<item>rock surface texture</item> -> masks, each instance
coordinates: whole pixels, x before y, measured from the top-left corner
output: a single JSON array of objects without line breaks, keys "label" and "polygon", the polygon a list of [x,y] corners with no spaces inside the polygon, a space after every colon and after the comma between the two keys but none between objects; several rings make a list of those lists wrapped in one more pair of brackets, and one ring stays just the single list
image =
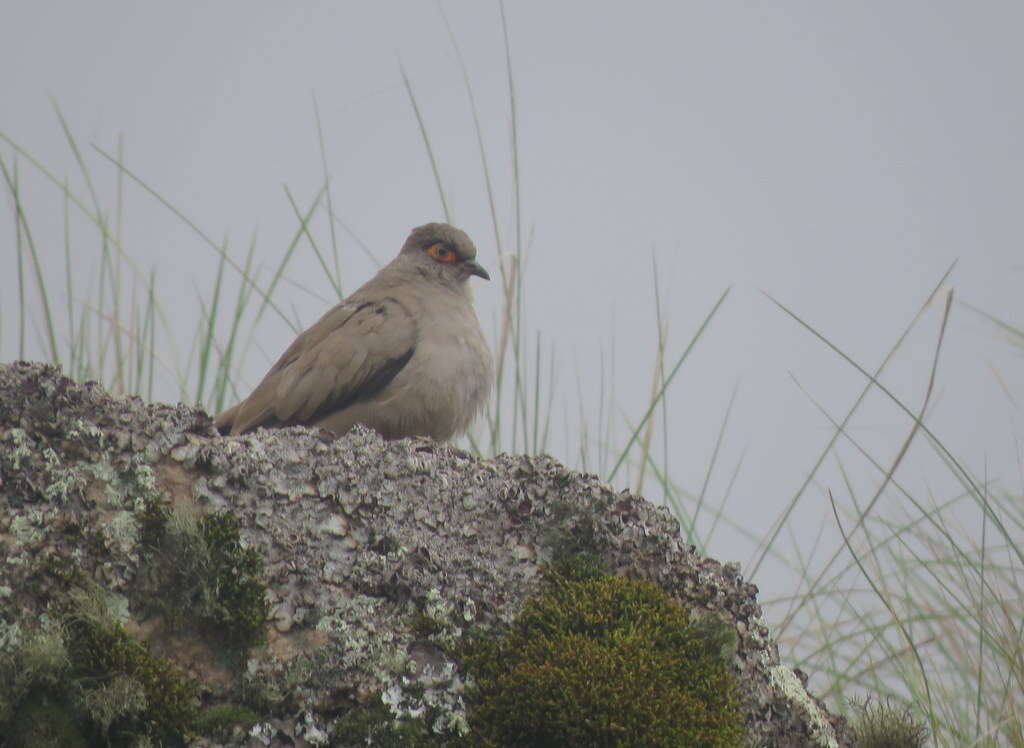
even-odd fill
[{"label": "rock surface texture", "polygon": [[[336,442],[325,433],[299,427],[232,437],[219,437],[202,409],[111,397],[98,384],[77,384],[49,365],[17,363],[0,367],[0,623],[9,627],[17,617],[44,615],[54,593],[44,569],[75,568],[121,601],[125,629],[183,667],[200,685],[203,705],[246,704],[259,720],[223,740],[225,745],[342,745],[332,733],[338,719],[356,705],[383,704],[395,717],[431,716],[438,729],[454,729],[465,720],[461,673],[439,644],[511,619],[540,587],[543,565],[563,553],[581,550],[597,554],[614,574],[653,581],[684,606],[718,615],[738,632],[732,666],[739,683],[751,746],[843,746],[845,726],[805,690],[802,677],[782,664],[756,600],[756,587],[741,580],[738,566],[703,558],[682,541],[676,520],[665,510],[546,457],[503,456],[486,461],[428,439],[387,442],[361,426]],[[140,540],[141,512],[154,500],[199,515],[228,511],[236,517],[243,544],[262,555],[269,610],[266,638],[234,666],[180,630],[170,631],[141,596],[148,549]],[[423,632],[423,618],[434,623],[430,635]],[[215,745],[218,741],[199,737],[196,744]]]}]

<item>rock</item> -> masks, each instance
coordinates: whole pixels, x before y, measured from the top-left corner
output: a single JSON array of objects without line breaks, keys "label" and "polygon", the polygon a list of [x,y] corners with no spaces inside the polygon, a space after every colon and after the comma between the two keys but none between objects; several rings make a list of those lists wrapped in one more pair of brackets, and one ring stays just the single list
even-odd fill
[{"label": "rock", "polygon": [[[549,457],[501,456],[487,461],[423,438],[388,442],[361,426],[334,442],[321,432],[300,427],[221,438],[202,409],[111,397],[96,383],[77,384],[49,365],[20,362],[0,367],[0,588],[0,633],[45,614],[61,593],[59,579],[45,570],[74,567],[124,605],[125,627],[199,681],[204,705],[244,703],[259,719],[202,745],[325,745],[338,717],[369,704],[406,717],[429,714],[441,728],[464,722],[463,678],[442,645],[472,631],[512,620],[542,585],[543,565],[568,552],[595,552],[615,574],[653,581],[687,608],[718,616],[737,631],[731,666],[739,685],[751,746],[846,746],[844,720],[828,713],[781,660],[756,600],[757,588],[743,581],[738,566],[701,557],[681,539],[678,524],[668,511],[627,492],[617,492],[596,477],[571,471]],[[226,664],[215,648],[184,640],[205,635],[155,612],[144,581],[156,555],[142,540],[147,507],[166,506],[199,516],[227,512],[236,519],[241,543],[261,556],[268,603],[265,643],[249,650],[243,662]],[[18,638],[0,636],[0,649]]]}]

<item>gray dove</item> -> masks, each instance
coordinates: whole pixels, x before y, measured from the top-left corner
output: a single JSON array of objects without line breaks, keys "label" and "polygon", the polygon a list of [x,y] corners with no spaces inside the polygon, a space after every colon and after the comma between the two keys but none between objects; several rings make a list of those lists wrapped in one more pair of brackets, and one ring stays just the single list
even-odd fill
[{"label": "gray dove", "polygon": [[300,424],[323,427],[340,436],[358,422],[372,428],[388,439],[427,435],[443,442],[465,431],[487,401],[493,378],[493,361],[475,314],[467,281],[471,275],[490,280],[488,273],[476,261],[476,249],[466,232],[444,223],[430,223],[413,230],[396,258],[370,280],[299,335],[246,399],[216,417],[215,425],[222,433],[241,434],[261,426],[276,427]]}]

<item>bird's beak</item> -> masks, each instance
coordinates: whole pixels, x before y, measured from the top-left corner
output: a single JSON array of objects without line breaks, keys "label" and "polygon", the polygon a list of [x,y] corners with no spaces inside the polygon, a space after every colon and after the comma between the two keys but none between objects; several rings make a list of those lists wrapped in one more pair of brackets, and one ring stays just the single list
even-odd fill
[{"label": "bird's beak", "polygon": [[464,264],[464,265],[470,274],[475,275],[489,281],[490,277],[487,271],[480,265],[474,261],[468,259]]}]

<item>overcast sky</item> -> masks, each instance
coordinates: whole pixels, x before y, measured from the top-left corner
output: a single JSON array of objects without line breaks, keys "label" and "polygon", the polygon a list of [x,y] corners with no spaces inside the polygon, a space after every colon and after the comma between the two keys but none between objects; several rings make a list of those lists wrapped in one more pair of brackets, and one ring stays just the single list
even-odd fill
[{"label": "overcast sky", "polygon": [[[671,475],[686,489],[699,491],[731,393],[739,391],[708,500],[716,505],[744,448],[749,450],[726,511],[760,535],[794,493],[832,431],[791,378],[791,373],[838,418],[845,414],[863,385],[863,377],[769,302],[762,291],[784,303],[872,371],[952,261],[955,296],[1020,327],[1024,258],[1022,216],[1024,101],[1023,5],[1017,2],[886,1],[562,3],[509,0],[506,9],[517,104],[523,226],[528,245],[527,327],[557,354],[556,421],[572,420],[553,437],[550,452],[572,464],[579,406],[595,422],[603,356],[607,381],[613,351],[618,423],[642,416],[657,346],[651,258],[656,258],[672,358],[677,357],[721,292],[734,290],[669,391]],[[255,234],[257,263],[274,268],[297,228],[284,185],[305,210],[324,183],[313,98],[319,107],[335,212],[381,262],[391,259],[411,227],[443,216],[432,172],[400,73],[404,66],[431,136],[454,220],[475,238],[485,268],[499,264],[465,86],[439,4],[417,1],[48,2],[8,2],[0,34],[0,130],[86,198],[88,194],[50,102],[56,102],[84,149],[104,205],[113,210],[116,169],[91,147],[114,153],[123,136],[124,163],[205,232],[241,257]],[[1020,493],[1020,412],[999,384],[1024,397],[1023,360],[990,325],[957,303],[946,338],[928,424],[968,467]],[[499,5],[491,1],[448,0],[442,4],[466,62],[495,183],[504,247],[514,242],[509,93]],[[195,330],[198,293],[208,295],[217,258],[179,219],[140,188],[128,186],[124,205],[123,244],[141,269],[157,268],[159,288],[182,340]],[[24,206],[62,307],[63,200],[23,157],[17,159]],[[928,311],[883,380],[914,409],[922,403],[941,319],[941,302]],[[886,397],[875,395],[849,430],[883,465],[891,462],[912,424]],[[333,292],[305,244],[289,268],[288,311],[309,325],[328,307]],[[17,322],[12,203],[7,192],[0,224],[0,358],[15,357]],[[925,500],[951,497],[958,486],[923,442],[912,449],[898,475]],[[832,461],[798,511],[796,540],[807,545],[828,512],[827,488],[849,501]],[[261,322],[260,345],[236,376],[243,391],[255,383],[293,335],[270,315]],[[99,232],[73,220],[71,237],[80,289],[95,281]],[[347,291],[369,277],[375,267],[347,232],[339,234]],[[848,445],[840,452],[862,499],[878,486],[878,473]],[[722,531],[711,544],[717,558],[747,561],[752,549],[739,533]],[[497,325],[499,285],[476,284],[481,320],[490,335]],[[786,594],[793,582],[782,576],[757,579],[767,597]],[[16,151],[4,141],[0,156],[13,169]],[[178,386],[168,379],[158,394],[174,400]],[[321,221],[316,238],[329,246],[328,226]]]}]

